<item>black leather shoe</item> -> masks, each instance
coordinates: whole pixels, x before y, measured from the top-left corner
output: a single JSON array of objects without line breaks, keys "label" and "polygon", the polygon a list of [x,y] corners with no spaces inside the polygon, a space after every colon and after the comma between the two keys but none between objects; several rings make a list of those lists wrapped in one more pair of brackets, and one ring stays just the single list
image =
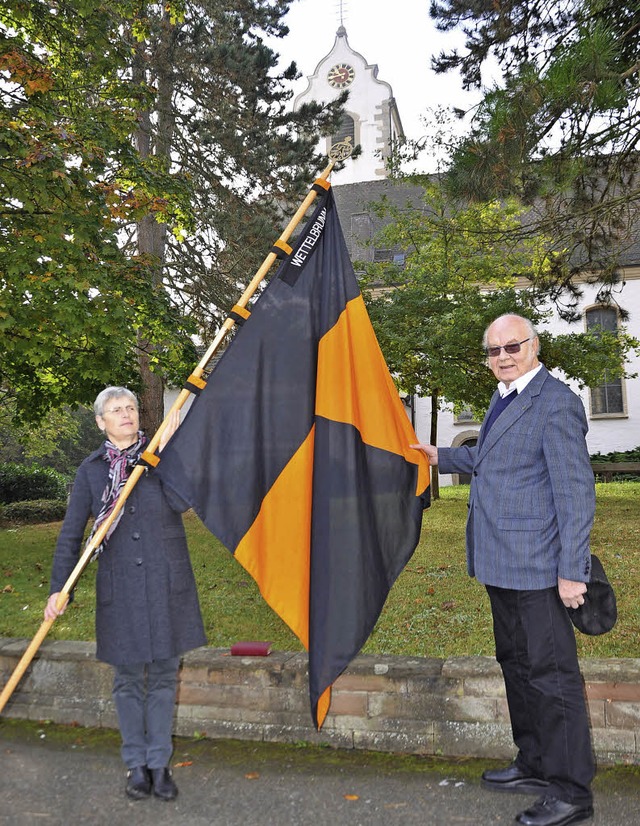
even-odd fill
[{"label": "black leather shoe", "polygon": [[549,785],[547,781],[522,770],[515,763],[501,769],[487,770],[482,774],[481,785],[486,788],[495,791],[528,794],[540,794]]},{"label": "black leather shoe", "polygon": [[151,780],[147,766],[138,766],[129,770],[127,774],[127,782],[125,792],[131,799],[138,800],[148,798],[151,792]]},{"label": "black leather shoe", "polygon": [[150,770],[153,790],[153,794],[157,797],[163,800],[168,801],[175,799],[178,794],[178,790],[168,767]]},{"label": "black leather shoe", "polygon": [[593,816],[593,806],[577,806],[551,796],[539,798],[529,809],[525,810],[516,816],[516,821],[524,826],[564,826],[586,820]]}]

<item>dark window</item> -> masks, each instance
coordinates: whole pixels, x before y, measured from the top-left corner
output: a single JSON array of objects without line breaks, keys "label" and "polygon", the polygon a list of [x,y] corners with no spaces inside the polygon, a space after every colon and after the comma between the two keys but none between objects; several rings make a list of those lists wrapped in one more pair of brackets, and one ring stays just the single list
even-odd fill
[{"label": "dark window", "polygon": [[[471,484],[471,474],[464,474],[460,473],[458,477],[458,484]],[[470,438],[465,440],[462,444],[467,447],[474,447],[477,443],[477,438]]]},{"label": "dark window", "polygon": [[350,138],[352,146],[355,146],[355,123],[353,118],[348,115],[344,115],[341,121],[338,131],[331,138],[331,145],[338,143]]},{"label": "dark window", "polygon": [[[607,377],[605,373],[605,382],[601,385],[590,390],[591,398],[591,415],[604,415],[624,412],[622,386],[622,378]],[[597,307],[586,311],[586,321],[587,331],[598,333],[599,329],[616,333],[618,329],[618,319],[616,309],[608,307]]]}]

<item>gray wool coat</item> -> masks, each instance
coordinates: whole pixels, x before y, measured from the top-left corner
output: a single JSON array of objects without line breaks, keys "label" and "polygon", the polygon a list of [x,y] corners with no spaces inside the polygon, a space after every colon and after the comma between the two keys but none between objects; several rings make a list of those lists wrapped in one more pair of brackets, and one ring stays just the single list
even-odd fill
[{"label": "gray wool coat", "polygon": [[[142,475],[128,498],[120,521],[99,558],[96,582],[96,634],[98,659],[113,665],[131,664],[175,657],[186,651],[207,644],[181,514],[188,506],[164,488],[152,469]],[[74,568],[82,551],[85,528],[90,517],[96,517],[101,509],[101,498],[108,481],[108,464],[104,458],[104,445],[83,461],[77,472],[67,511],[55,550],[51,577],[50,594],[60,591]]]}]

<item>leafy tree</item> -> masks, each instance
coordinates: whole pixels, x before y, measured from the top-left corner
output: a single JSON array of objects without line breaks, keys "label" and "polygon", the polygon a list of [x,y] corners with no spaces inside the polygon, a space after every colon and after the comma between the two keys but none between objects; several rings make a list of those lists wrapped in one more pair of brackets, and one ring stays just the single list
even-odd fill
[{"label": "leafy tree", "polygon": [[71,479],[83,459],[101,444],[104,437],[97,428],[93,411],[85,407],[74,409],[64,407],[50,411],[46,417],[35,425],[21,420],[13,414],[13,402],[8,402],[0,410],[0,463],[11,462],[29,465],[33,464],[56,470]]},{"label": "leafy tree", "polygon": [[[431,442],[437,444],[437,412],[444,405],[451,402],[456,410],[472,409],[481,417],[496,386],[481,348],[483,331],[498,315],[517,312],[537,324],[551,314],[543,288],[527,285],[542,284],[553,269],[555,255],[548,240],[536,235],[523,240],[520,234],[522,210],[514,200],[460,205],[451,202],[437,178],[422,179],[424,204],[398,207],[384,200],[374,209],[389,222],[382,230],[376,244],[405,251],[406,258],[402,270],[388,262],[367,265],[364,286],[369,311],[388,365],[404,392],[432,397]],[[583,384],[601,384],[605,371],[620,376],[626,350],[639,343],[625,336],[580,334],[556,337],[544,332],[540,337],[544,362],[548,368],[558,367]]]},{"label": "leafy tree", "polygon": [[527,222],[527,229],[553,236],[556,249],[564,254],[569,266],[556,272],[558,287],[574,296],[563,312],[570,319],[580,292],[570,278],[577,272],[591,271],[593,280],[602,283],[601,300],[609,300],[640,215],[639,143],[640,139],[640,61],[640,6],[630,0],[524,0],[517,2],[486,3],[481,0],[431,0],[431,14],[442,32],[460,28],[466,37],[465,48],[442,53],[432,61],[437,72],[459,69],[464,88],[482,87],[484,72],[503,75],[486,93],[473,119],[471,132],[454,153],[451,180],[453,191],[484,200],[513,194],[521,196],[533,206]]},{"label": "leafy tree", "polygon": [[288,112],[289,82],[298,73],[294,64],[278,74],[276,54],[264,44],[264,35],[285,35],[283,19],[291,0],[170,0],[166,3],[131,0],[8,0],[0,11],[0,65],[7,97],[0,118],[0,323],[2,330],[0,384],[16,401],[16,415],[36,420],[52,407],[90,401],[104,383],[125,383],[141,389],[144,428],[154,431],[161,415],[163,379],[184,376],[195,361],[189,334],[198,331],[205,342],[213,335],[223,313],[266,255],[283,211],[323,162],[312,152],[319,128],[329,133],[339,118],[341,101]]},{"label": "leafy tree", "polygon": [[155,320],[147,335],[155,343],[163,343],[166,369],[183,361],[185,348],[192,350],[185,325],[164,292],[150,291],[150,259],[128,256],[120,245],[121,215],[132,209],[131,194],[145,182],[147,192],[164,193],[171,181],[141,163],[131,139],[146,91],[125,78],[128,52],[119,35],[122,17],[134,4],[117,0],[108,4],[92,0],[54,2],[10,0],[0,8],[0,70],[2,74],[3,105],[0,117],[0,385],[3,389],[3,404],[13,400],[16,419],[38,421],[52,408],[90,401],[107,381],[137,384],[135,331],[150,317]]}]

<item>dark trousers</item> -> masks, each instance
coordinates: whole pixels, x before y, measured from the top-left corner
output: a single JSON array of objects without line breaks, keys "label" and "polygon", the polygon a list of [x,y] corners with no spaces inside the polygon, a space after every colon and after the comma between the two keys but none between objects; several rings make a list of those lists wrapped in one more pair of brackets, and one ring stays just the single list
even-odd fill
[{"label": "dark trousers", "polygon": [[169,659],[114,667],[113,696],[117,711],[122,742],[121,752],[123,761],[128,768],[145,765],[151,768],[161,768],[168,766],[172,751],[172,735],[179,657]]},{"label": "dark trousers", "polygon": [[583,683],[579,669],[574,629],[556,588],[531,591],[522,591],[486,586],[492,609],[497,659],[503,672],[514,741],[518,749],[516,763],[522,768],[549,781],[548,794],[576,805],[589,805],[592,801],[590,785],[594,775],[594,763]]}]

